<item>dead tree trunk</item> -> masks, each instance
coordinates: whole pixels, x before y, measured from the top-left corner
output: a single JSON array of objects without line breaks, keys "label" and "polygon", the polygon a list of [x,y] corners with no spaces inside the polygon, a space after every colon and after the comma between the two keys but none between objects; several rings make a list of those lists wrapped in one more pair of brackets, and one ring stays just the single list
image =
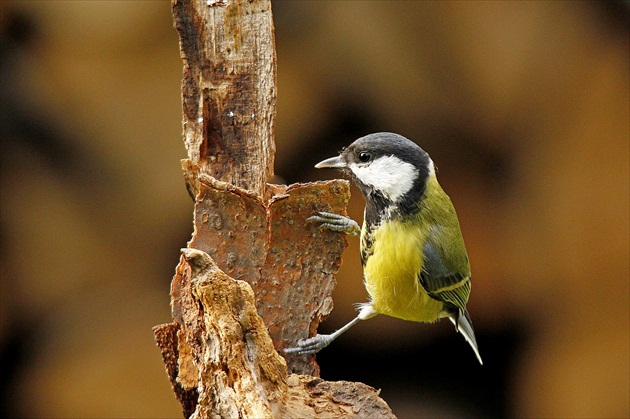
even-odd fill
[{"label": "dead tree trunk", "polygon": [[270,0],[172,0],[172,9],[184,65],[182,88],[184,137],[188,158],[182,161],[187,187],[195,199],[194,234],[182,256],[171,285],[172,323],[154,327],[154,332],[162,353],[173,388],[186,417],[394,417],[390,409],[374,389],[360,383],[328,382],[315,378],[319,372],[314,356],[281,356],[283,348],[295,345],[298,340],[315,334],[318,325],[332,310],[331,294],[346,243],[344,236],[307,225],[306,219],[317,211],[345,213],[350,189],[346,180],[275,187],[265,182],[273,175],[276,61]]}]

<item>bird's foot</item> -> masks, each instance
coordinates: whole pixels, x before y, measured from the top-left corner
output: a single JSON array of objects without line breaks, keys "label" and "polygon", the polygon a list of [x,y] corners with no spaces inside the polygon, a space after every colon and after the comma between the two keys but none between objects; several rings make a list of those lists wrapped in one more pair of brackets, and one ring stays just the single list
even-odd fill
[{"label": "bird's foot", "polygon": [[322,224],[318,227],[321,229],[327,229],[338,232],[342,232],[351,235],[356,236],[360,234],[360,228],[357,222],[345,216],[333,213],[325,212],[318,212],[318,215],[311,216],[307,220],[307,222],[317,222]]},{"label": "bird's foot", "polygon": [[325,347],[329,345],[335,338],[330,335],[319,335],[319,334],[309,339],[297,341],[297,347],[289,348],[285,348],[284,351],[285,353],[301,355],[315,354]]}]

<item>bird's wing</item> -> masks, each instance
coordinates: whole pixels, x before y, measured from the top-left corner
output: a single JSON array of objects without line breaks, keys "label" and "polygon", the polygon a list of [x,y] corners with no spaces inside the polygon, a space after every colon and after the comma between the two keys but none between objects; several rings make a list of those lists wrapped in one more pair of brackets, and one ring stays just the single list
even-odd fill
[{"label": "bird's wing", "polygon": [[455,230],[451,229],[451,239],[456,239],[449,242],[452,246],[447,249],[438,246],[440,234],[449,234],[442,229],[433,228],[423,248],[424,262],[419,280],[429,296],[445,304],[444,308],[457,330],[462,334],[472,347],[480,363],[483,363],[480,356],[471,320],[466,308],[466,304],[471,290],[470,267],[459,229]]},{"label": "bird's wing", "polygon": [[430,237],[423,247],[424,262],[419,281],[428,294],[433,298],[446,304],[452,308],[458,308],[464,311],[466,306],[471,289],[470,270],[466,258],[466,264],[458,269],[454,267],[444,255],[444,251],[434,243],[437,242]]}]

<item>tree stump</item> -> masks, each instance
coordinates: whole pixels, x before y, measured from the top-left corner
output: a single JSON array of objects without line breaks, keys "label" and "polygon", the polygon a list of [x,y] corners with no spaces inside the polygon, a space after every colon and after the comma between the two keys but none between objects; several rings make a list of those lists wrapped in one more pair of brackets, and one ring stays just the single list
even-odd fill
[{"label": "tree stump", "polygon": [[188,156],[182,163],[187,188],[195,200],[194,233],[181,258],[171,285],[172,323],[153,328],[175,393],[186,417],[254,417],[258,418],[285,417],[395,417],[375,389],[360,383],[327,382],[317,378],[320,372],[313,356],[284,355],[283,348],[294,346],[298,340],[315,335],[318,325],[332,310],[332,291],[346,241],[342,234],[319,229],[305,220],[320,210],[345,214],[349,196],[349,183],[341,180],[284,186],[265,183],[273,174],[275,101],[276,97],[276,60],[270,0],[172,0],[172,8],[175,26],[179,34],[184,70],[182,85],[183,134]]}]

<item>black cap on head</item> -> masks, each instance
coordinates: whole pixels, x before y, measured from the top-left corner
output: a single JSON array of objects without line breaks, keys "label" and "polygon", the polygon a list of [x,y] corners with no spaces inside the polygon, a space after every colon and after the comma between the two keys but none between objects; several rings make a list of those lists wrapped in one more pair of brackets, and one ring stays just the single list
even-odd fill
[{"label": "black cap on head", "polygon": [[342,151],[341,155],[348,164],[354,162],[366,162],[368,157],[375,159],[382,156],[393,155],[415,166],[420,170],[423,167],[429,167],[432,163],[428,154],[420,147],[412,141],[398,134],[387,132],[380,132],[367,135],[356,140],[349,146]]}]

